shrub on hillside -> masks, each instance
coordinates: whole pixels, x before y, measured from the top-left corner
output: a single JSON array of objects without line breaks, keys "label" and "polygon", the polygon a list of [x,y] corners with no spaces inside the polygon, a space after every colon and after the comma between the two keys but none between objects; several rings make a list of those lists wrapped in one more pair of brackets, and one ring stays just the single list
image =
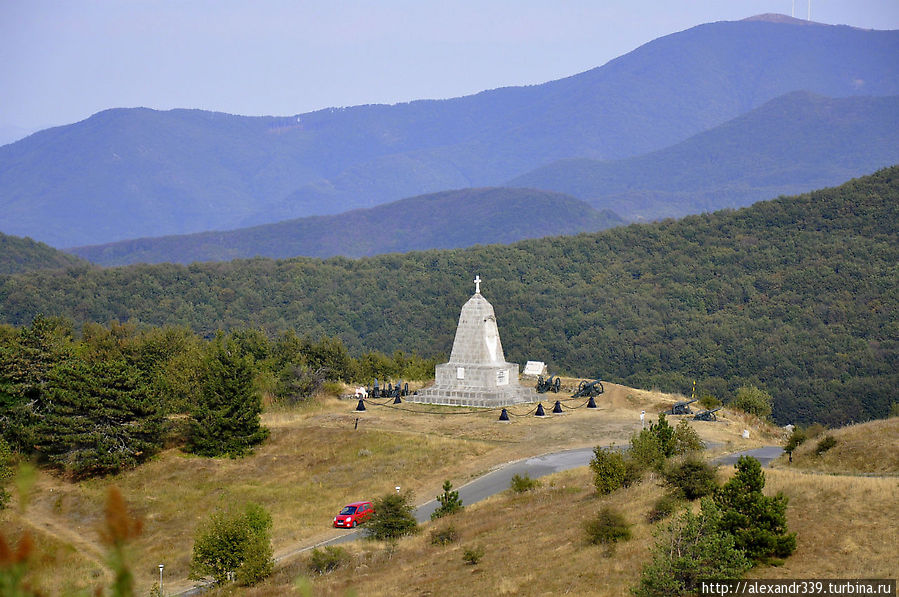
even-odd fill
[{"label": "shrub on hillside", "polygon": [[698,434],[686,420],[681,420],[674,430],[673,437],[674,448],[672,452],[676,455],[684,455],[689,453],[703,451],[704,445]]},{"label": "shrub on hillside", "polygon": [[272,520],[270,514],[259,505],[250,503],[242,511],[234,509],[214,512],[208,521],[198,529],[193,548],[189,578],[197,579],[210,575],[217,584],[233,580],[243,585],[254,584],[269,575],[273,567],[272,551],[270,535]]},{"label": "shrub on hillside", "polygon": [[820,455],[834,447],[837,443],[837,440],[833,436],[828,434],[820,440],[816,446],[815,451],[816,455],[820,456]]},{"label": "shrub on hillside", "polygon": [[768,419],[772,412],[773,399],[767,392],[754,386],[743,386],[738,389],[735,397],[730,406],[756,416],[762,419]]},{"label": "shrub on hillside", "polygon": [[588,521],[585,528],[588,540],[591,544],[598,544],[609,545],[621,541],[625,541],[631,539],[631,533],[630,526],[623,514],[619,511],[606,506],[602,508],[596,516]]},{"label": "shrub on hillside", "polygon": [[652,549],[653,559],[643,568],[639,585],[632,591],[639,597],[668,597],[674,595],[694,594],[702,578],[737,578],[752,566],[743,552],[736,548],[734,537],[720,528],[721,513],[713,501],[707,498],[703,500],[700,512],[696,515],[688,509],[667,525],[655,532],[656,541]]},{"label": "shrub on hillside", "polygon": [[349,563],[351,559],[349,552],[344,548],[337,546],[325,546],[323,550],[316,548],[312,551],[308,564],[309,569],[313,572],[322,575],[335,570]]},{"label": "shrub on hillside", "polygon": [[784,451],[791,455],[807,438],[806,431],[802,428],[798,426],[795,426],[787,440],[784,447]]},{"label": "shrub on hillside", "polygon": [[681,505],[682,501],[678,495],[670,493],[666,493],[659,498],[654,504],[652,508],[648,513],[647,518],[650,523],[655,523],[671,515]]},{"label": "shrub on hillside", "polygon": [[713,467],[697,457],[690,457],[680,462],[670,462],[666,467],[663,474],[667,483],[678,491],[688,500],[694,500],[712,494],[717,488],[716,472]]},{"label": "shrub on hillside", "polygon": [[453,525],[449,525],[442,528],[437,528],[431,531],[430,538],[431,544],[444,546],[458,541],[459,537],[459,533]]},{"label": "shrub on hillside", "polygon": [[533,479],[527,474],[522,475],[514,474],[510,483],[510,489],[516,493],[523,493],[537,489],[540,485],[539,480]]},{"label": "shrub on hillside", "polygon": [[624,455],[613,448],[604,448],[597,446],[594,450],[594,456],[589,465],[593,473],[594,485],[600,495],[608,494],[624,486],[627,476],[627,467]]},{"label": "shrub on hillside", "polygon": [[470,548],[466,548],[463,552],[463,561],[469,565],[477,565],[483,557],[485,553],[485,549],[481,544]]},{"label": "shrub on hillside", "polygon": [[409,492],[403,493],[390,493],[374,500],[374,511],[367,525],[367,531],[371,539],[393,541],[403,536],[415,534],[420,530],[414,515],[415,506],[411,503],[412,497]]}]

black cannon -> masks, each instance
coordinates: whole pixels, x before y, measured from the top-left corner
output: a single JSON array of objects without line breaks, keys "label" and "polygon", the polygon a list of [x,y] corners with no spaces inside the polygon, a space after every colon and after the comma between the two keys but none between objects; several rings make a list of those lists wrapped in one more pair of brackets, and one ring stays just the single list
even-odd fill
[{"label": "black cannon", "polygon": [[571,396],[572,398],[581,397],[594,397],[604,393],[604,389],[599,379],[588,382],[586,381],[581,381],[576,392]]},{"label": "black cannon", "polygon": [[692,408],[690,409],[689,405],[697,401],[699,399],[692,399],[690,400],[678,401],[668,410],[662,413],[668,415],[684,415],[693,414]]},{"label": "black cannon", "polygon": [[537,393],[545,393],[549,391],[556,393],[560,392],[561,382],[560,377],[549,376],[545,381],[542,376],[539,376],[537,381],[536,388]]},{"label": "black cannon", "polygon": [[723,407],[717,407],[719,408],[705,410],[694,415],[693,420],[700,421],[717,421],[717,416],[715,413]]}]

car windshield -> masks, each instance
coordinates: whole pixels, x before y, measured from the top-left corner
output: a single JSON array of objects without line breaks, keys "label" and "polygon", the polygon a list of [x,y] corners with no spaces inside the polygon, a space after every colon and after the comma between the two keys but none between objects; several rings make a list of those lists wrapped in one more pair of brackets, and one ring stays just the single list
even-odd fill
[{"label": "car windshield", "polygon": [[356,513],[357,508],[355,507],[357,506],[346,506],[340,511],[340,515],[350,515]]}]

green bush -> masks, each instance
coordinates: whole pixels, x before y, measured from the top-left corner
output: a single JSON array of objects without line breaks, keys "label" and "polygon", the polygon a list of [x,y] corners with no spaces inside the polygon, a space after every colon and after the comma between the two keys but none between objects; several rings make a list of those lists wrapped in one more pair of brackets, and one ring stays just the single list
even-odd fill
[{"label": "green bush", "polygon": [[669,485],[681,492],[684,497],[690,501],[712,494],[717,488],[716,472],[713,467],[697,457],[690,457],[680,462],[672,462],[667,465],[664,472],[664,478]]},{"label": "green bush", "polygon": [[594,477],[594,485],[600,495],[606,495],[625,485],[628,473],[625,457],[613,447],[609,448],[604,448],[597,446],[594,450],[594,456],[589,465]]},{"label": "green bush", "polygon": [[458,541],[459,537],[459,533],[453,525],[449,525],[442,528],[437,528],[431,531],[430,538],[431,544],[444,546]]},{"label": "green bush", "polygon": [[675,429],[673,435],[673,441],[674,445],[673,454],[678,455],[684,455],[693,452],[698,452],[704,450],[704,445],[700,437],[690,424],[685,420],[681,420]]},{"label": "green bush", "polygon": [[647,518],[650,523],[654,523],[670,516],[680,506],[682,502],[679,496],[671,493],[666,493],[657,500],[648,514]]},{"label": "green bush", "polygon": [[530,478],[529,474],[520,475],[516,474],[511,478],[510,489],[516,493],[523,493],[534,490],[540,486],[539,480]]},{"label": "green bush", "polygon": [[795,426],[787,440],[784,447],[785,452],[790,454],[807,439],[806,431],[802,428],[798,426]]},{"label": "green bush", "polygon": [[738,389],[735,397],[730,406],[734,408],[739,409],[747,413],[755,415],[762,419],[768,419],[772,412],[773,399],[767,392],[754,386],[743,386]]},{"label": "green bush", "polygon": [[587,522],[585,530],[587,535],[588,541],[593,544],[609,544],[621,541],[629,540],[631,536],[630,526],[622,513],[609,507],[603,507],[595,517]]},{"label": "green bush", "polygon": [[699,403],[703,408],[708,409],[713,409],[718,407],[722,405],[722,402],[716,397],[710,394],[703,394],[699,399]]},{"label": "green bush", "polygon": [[432,520],[458,512],[464,507],[457,491],[452,490],[452,485],[449,480],[445,480],[443,486],[443,493],[435,497],[440,505],[431,515]]},{"label": "green bush", "polygon": [[313,572],[322,575],[335,570],[349,563],[351,559],[349,552],[344,548],[337,546],[326,546],[322,551],[317,548],[313,549],[308,564],[308,568]]},{"label": "green bush", "polygon": [[820,440],[816,446],[815,451],[816,455],[820,456],[820,455],[834,447],[837,443],[837,440],[833,436],[828,434]]},{"label": "green bush", "polygon": [[639,597],[664,597],[695,594],[700,580],[706,578],[736,578],[751,567],[751,563],[740,549],[736,548],[734,537],[720,528],[721,513],[712,500],[704,498],[699,515],[687,510],[667,525],[656,531],[656,541],[652,549],[652,561],[643,567],[639,585],[632,591]]},{"label": "green bush", "polygon": [[477,565],[481,560],[485,554],[485,550],[483,546],[479,545],[478,546],[467,548],[463,551],[463,561],[469,565]]},{"label": "green bush", "polygon": [[255,584],[270,574],[273,566],[270,532],[272,524],[271,516],[260,505],[250,503],[242,511],[231,509],[213,512],[208,521],[198,529],[194,543],[189,578],[196,579],[210,575],[217,584],[233,580],[243,585]]},{"label": "green bush", "polygon": [[401,537],[414,534],[420,530],[414,515],[415,506],[411,503],[412,497],[409,492],[387,494],[373,501],[374,511],[367,524],[367,532],[370,538],[377,540],[395,540]]}]

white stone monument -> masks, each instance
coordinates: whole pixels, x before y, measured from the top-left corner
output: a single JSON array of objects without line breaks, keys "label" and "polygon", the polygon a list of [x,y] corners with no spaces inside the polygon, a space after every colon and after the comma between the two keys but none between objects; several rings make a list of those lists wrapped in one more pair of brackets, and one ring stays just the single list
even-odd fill
[{"label": "white stone monument", "polygon": [[523,387],[519,384],[519,365],[505,361],[493,307],[480,293],[481,278],[477,276],[474,281],[476,286],[475,293],[462,308],[449,362],[436,366],[434,383],[408,399],[413,402],[459,406],[494,407],[537,401],[535,389]]}]

